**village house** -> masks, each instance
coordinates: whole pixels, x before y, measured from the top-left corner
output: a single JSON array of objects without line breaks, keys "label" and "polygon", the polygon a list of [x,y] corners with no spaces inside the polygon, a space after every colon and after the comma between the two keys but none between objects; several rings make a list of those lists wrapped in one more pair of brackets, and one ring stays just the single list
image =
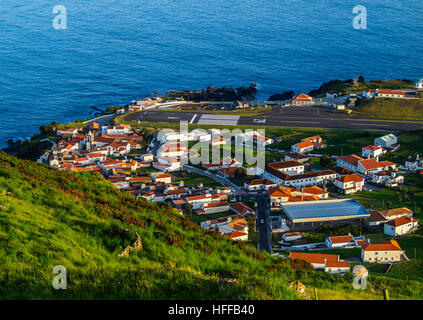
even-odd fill
[{"label": "village house", "polygon": [[251,182],[247,183],[244,184],[245,189],[249,190],[247,191],[264,190],[269,190],[269,188],[274,187],[278,186],[277,185],[276,183],[268,179],[253,179]]},{"label": "village house", "polygon": [[207,202],[202,204],[200,208],[201,209],[203,210],[203,214],[211,214],[223,212],[228,212],[230,208],[229,203],[226,201],[221,201],[219,202]]},{"label": "village house", "polygon": [[369,210],[370,218],[369,217],[368,225],[371,227],[376,227],[385,224],[388,220],[376,210]]},{"label": "village house", "polygon": [[418,153],[417,156],[409,156],[405,161],[404,169],[407,170],[415,172],[423,169],[423,159],[421,158],[420,157]]},{"label": "village house", "polygon": [[379,157],[387,152],[387,150],[386,149],[381,147],[382,146],[371,145],[369,145],[362,148],[362,157],[366,159],[370,158],[374,158],[379,161]]},{"label": "village house", "polygon": [[155,183],[159,183],[170,184],[172,181],[172,177],[170,174],[166,173],[151,173],[151,177],[153,178]]},{"label": "village house", "polygon": [[102,126],[102,135],[126,135],[132,133],[132,129],[130,125],[118,125],[116,126]]},{"label": "village house", "polygon": [[285,161],[283,162],[273,162],[266,165],[265,170],[262,174],[262,178],[265,178],[274,181],[279,185],[299,188],[308,186],[317,185],[324,185],[327,181],[331,181],[336,178],[336,174],[333,170],[328,170],[316,171],[304,173],[304,164],[294,161]]},{"label": "village house", "polygon": [[309,141],[303,141],[305,142],[300,142],[293,145],[292,145],[291,149],[293,152],[300,153],[305,153],[313,151],[314,145]]},{"label": "village house", "polygon": [[301,239],[302,236],[300,232],[287,232],[282,235],[282,239],[286,242],[289,242]]},{"label": "village house", "polygon": [[313,98],[305,94],[301,94],[296,97],[296,98],[292,100],[292,104],[296,106],[310,106],[314,104]]},{"label": "village house", "polygon": [[326,237],[325,243],[328,248],[338,248],[353,247],[355,246],[355,242],[354,238],[351,234],[347,236],[342,236]]},{"label": "village house", "polygon": [[310,159],[310,157],[305,154],[301,153],[293,152],[289,152],[284,155],[284,160],[287,161],[293,160],[299,162],[303,164],[307,163]]},{"label": "village house", "polygon": [[63,138],[70,138],[77,134],[79,130],[78,128],[67,128],[65,129],[59,129],[56,131],[56,135],[59,136],[61,136]]},{"label": "village house", "polygon": [[406,95],[407,94],[403,91],[394,90],[388,89],[376,89],[375,96],[377,98],[404,98]]},{"label": "village house", "polygon": [[378,212],[388,221],[397,219],[402,217],[407,216],[411,218],[413,217],[413,211],[405,207],[401,208],[382,210]]},{"label": "village house", "polygon": [[404,253],[398,243],[394,239],[389,241],[383,242],[379,244],[371,244],[363,248],[362,249],[361,258],[364,263],[389,263],[400,262],[402,257]]},{"label": "village house", "polygon": [[351,194],[359,192],[363,190],[363,189],[365,178],[362,177],[356,174],[352,174],[348,175],[339,177],[334,180],[334,184],[338,191],[345,194]]},{"label": "village house", "polygon": [[387,187],[395,187],[399,185],[404,183],[404,176],[399,175],[397,172],[389,171],[378,171],[380,172],[373,173],[371,177],[371,182],[374,183],[383,185]]},{"label": "village house", "polygon": [[233,177],[236,173],[239,168],[237,167],[228,167],[226,168],[221,168],[216,171],[218,171],[217,174],[223,176],[225,178]]},{"label": "village house", "polygon": [[376,172],[388,170],[396,170],[397,166],[396,164],[389,161],[383,161],[379,162],[373,158],[365,159],[353,154],[351,155],[337,157],[337,166],[344,167],[355,172],[359,172],[365,175],[370,175]]},{"label": "village house", "polygon": [[388,221],[388,222],[384,224],[384,233],[389,236],[394,237],[400,236],[408,234],[417,230],[418,224],[418,220],[411,218],[407,216],[403,216],[403,217]]},{"label": "village house", "polygon": [[337,110],[345,110],[346,105],[345,104],[345,103],[335,101],[332,103],[332,107]]},{"label": "village house", "polygon": [[341,261],[339,255],[333,254],[308,253],[308,252],[290,252],[290,258],[292,261],[297,260],[303,260],[308,262],[312,265],[313,269],[320,270],[331,273],[347,273],[350,269],[348,261]]},{"label": "village house", "polygon": [[247,215],[255,215],[255,210],[253,209],[241,202],[230,203],[230,210],[232,211],[236,214]]},{"label": "village house", "polygon": [[374,145],[380,146],[384,148],[390,149],[394,149],[397,147],[398,143],[398,139],[393,133],[380,137],[374,139]]},{"label": "village house", "polygon": [[282,203],[290,202],[313,201],[328,199],[329,193],[318,186],[306,187],[299,189],[288,188],[281,186],[276,187],[271,187],[269,190],[270,204],[272,210],[279,210]]},{"label": "village house", "polygon": [[337,157],[337,166],[346,168],[347,169],[355,172],[358,171],[358,162],[364,159],[354,154],[350,154],[352,155],[341,156]]}]

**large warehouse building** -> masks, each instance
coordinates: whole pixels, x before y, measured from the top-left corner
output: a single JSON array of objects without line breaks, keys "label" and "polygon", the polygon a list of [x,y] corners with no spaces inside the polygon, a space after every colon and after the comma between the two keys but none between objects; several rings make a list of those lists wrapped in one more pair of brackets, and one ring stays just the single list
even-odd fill
[{"label": "large warehouse building", "polygon": [[317,229],[320,225],[335,224],[345,222],[357,225],[361,225],[369,219],[370,215],[365,208],[362,207],[359,202],[354,199],[342,199],[338,200],[316,201],[285,203],[280,205],[287,218],[287,224],[291,231],[304,231]]}]

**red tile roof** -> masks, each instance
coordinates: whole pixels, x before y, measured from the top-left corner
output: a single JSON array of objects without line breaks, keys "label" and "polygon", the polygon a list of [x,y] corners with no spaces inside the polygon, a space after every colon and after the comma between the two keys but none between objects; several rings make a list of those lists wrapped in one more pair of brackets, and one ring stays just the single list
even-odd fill
[{"label": "red tile roof", "polygon": [[350,236],[341,236],[329,237],[330,240],[332,244],[346,243],[353,242],[354,242],[354,240],[353,236],[349,235]]},{"label": "red tile roof", "polygon": [[338,262],[339,258],[339,256],[334,254],[326,254],[316,253],[296,252],[291,252],[290,255],[290,259],[293,260],[297,260],[295,259],[308,261],[310,263],[314,263],[323,264],[326,258],[326,262]]},{"label": "red tile roof", "polygon": [[397,227],[410,223],[414,222],[418,222],[419,220],[414,219],[407,216],[404,216],[391,221],[387,222],[387,224],[393,226],[393,227]]},{"label": "red tile roof", "polygon": [[359,161],[364,159],[354,154],[350,155],[342,156],[338,157],[338,159],[350,164],[354,166],[357,166]]}]

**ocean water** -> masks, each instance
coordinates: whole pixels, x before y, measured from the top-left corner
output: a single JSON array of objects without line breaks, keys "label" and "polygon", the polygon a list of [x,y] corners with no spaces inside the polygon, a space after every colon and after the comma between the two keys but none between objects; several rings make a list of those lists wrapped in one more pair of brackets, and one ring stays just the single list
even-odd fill
[{"label": "ocean water", "polygon": [[[154,90],[166,91],[173,89],[200,89],[209,85],[226,86],[238,86],[258,82],[259,98],[268,98],[271,94],[293,89],[297,94],[319,87],[322,82],[337,78],[344,79],[362,75],[369,79],[390,79],[405,78],[416,80],[423,77],[423,0],[361,0],[302,0],[213,0],[205,1],[183,0],[110,0],[92,1],[70,0],[53,1],[37,0],[0,0],[0,145],[9,137],[30,135],[38,131],[39,126],[55,120],[62,122],[89,117],[95,112],[90,106],[103,107],[119,104],[125,104],[134,99],[152,95]],[[64,5],[67,9],[67,30],[55,30],[52,25],[54,15],[52,10],[55,5]],[[367,30],[355,30],[352,25],[355,5],[364,5],[367,9]]]}]

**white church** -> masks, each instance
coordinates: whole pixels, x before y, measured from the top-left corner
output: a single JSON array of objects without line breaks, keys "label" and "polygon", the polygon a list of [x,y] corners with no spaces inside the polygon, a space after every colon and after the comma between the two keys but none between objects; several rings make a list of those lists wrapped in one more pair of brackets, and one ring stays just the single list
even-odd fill
[{"label": "white church", "polygon": [[416,89],[423,89],[423,79],[420,80],[420,81],[416,83]]}]

